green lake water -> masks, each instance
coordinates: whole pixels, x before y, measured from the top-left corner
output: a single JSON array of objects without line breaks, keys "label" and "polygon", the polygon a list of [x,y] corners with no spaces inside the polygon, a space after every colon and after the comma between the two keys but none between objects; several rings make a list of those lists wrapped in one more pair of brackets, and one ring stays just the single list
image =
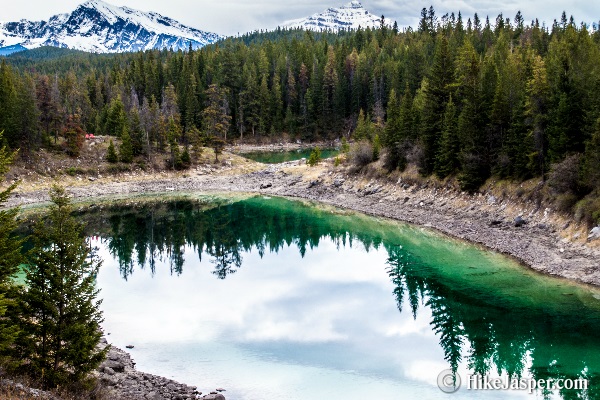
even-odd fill
[{"label": "green lake water", "polygon": [[[283,151],[283,150],[252,152],[240,154],[244,157],[261,163],[270,164],[274,164],[299,160],[303,158],[308,159],[313,149],[300,149],[296,150],[290,150]],[[338,149],[321,149],[321,158],[329,158],[337,156],[340,152]]]},{"label": "green lake water", "polygon": [[[99,212],[80,214],[87,223],[92,243],[104,261],[98,279],[109,340],[117,346],[136,345],[131,352],[140,370],[173,378],[196,386],[205,393],[219,387],[225,387],[227,400],[291,399],[431,399],[582,398],[600,399],[600,291],[536,274],[503,256],[418,227],[308,203],[258,196],[191,196],[180,200],[148,202],[134,206],[110,206]],[[566,390],[533,394],[522,391],[468,390],[464,384],[472,373],[541,379],[554,378],[588,378],[588,390]],[[439,372],[448,369],[461,378],[464,386],[451,396],[441,391],[436,384]]]}]

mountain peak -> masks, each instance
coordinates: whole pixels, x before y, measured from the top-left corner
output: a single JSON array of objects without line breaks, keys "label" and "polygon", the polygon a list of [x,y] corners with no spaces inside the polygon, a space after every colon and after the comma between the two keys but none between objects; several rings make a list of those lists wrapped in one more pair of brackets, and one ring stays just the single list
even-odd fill
[{"label": "mountain peak", "polygon": [[112,23],[116,22],[119,17],[123,17],[123,11],[121,8],[112,5],[101,0],[87,0],[76,8],[75,12],[90,9],[96,10],[98,12],[106,18]]},{"label": "mountain peak", "polygon": [[0,23],[0,49],[5,47],[19,45],[29,49],[45,46],[61,47],[99,53],[137,51],[141,50],[170,48],[177,49],[187,49],[190,44],[196,48],[218,41],[222,36],[186,26],[174,20],[153,12],[144,12],[126,7],[118,7],[101,0],[86,0],[71,13],[55,15],[47,21],[35,22],[27,21]]},{"label": "mountain peak", "polygon": [[81,4],[80,5],[79,7],[96,7],[108,5],[107,3],[101,0],[87,0]]},{"label": "mountain peak", "polygon": [[349,3],[348,3],[344,6],[341,8],[363,8],[363,6],[360,1],[354,0]]},{"label": "mountain peak", "polygon": [[325,30],[338,31],[344,29],[346,30],[362,28],[378,28],[381,23],[381,19],[372,14],[364,8],[360,1],[354,0],[338,8],[330,8],[324,11],[305,18],[298,19],[284,22],[283,26],[289,28],[297,28],[320,31]]}]

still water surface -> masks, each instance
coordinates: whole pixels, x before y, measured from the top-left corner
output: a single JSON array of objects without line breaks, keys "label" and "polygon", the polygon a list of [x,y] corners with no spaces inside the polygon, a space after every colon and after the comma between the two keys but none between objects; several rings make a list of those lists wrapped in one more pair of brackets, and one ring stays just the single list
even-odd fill
[{"label": "still water surface", "polygon": [[[240,156],[265,164],[275,164],[284,162],[300,160],[304,158],[308,159],[313,149],[297,149],[299,150],[279,151],[263,151],[244,153]],[[329,158],[337,156],[340,152],[340,150],[331,148],[329,149],[321,149],[321,159]]]},{"label": "still water surface", "polygon": [[196,197],[174,201],[157,201],[135,206],[114,206],[99,213],[83,215],[104,264],[98,277],[109,340],[118,346],[136,345],[131,352],[141,370],[166,376],[197,386],[203,392],[225,387],[227,400],[291,399],[470,399],[543,398],[542,394],[500,391],[474,392],[463,388],[451,395],[440,392],[435,381],[441,370],[450,369],[464,377],[473,372],[540,378],[590,378],[590,390],[547,394],[551,398],[600,398],[600,292],[536,274],[502,256],[417,227],[305,203],[269,197]]}]

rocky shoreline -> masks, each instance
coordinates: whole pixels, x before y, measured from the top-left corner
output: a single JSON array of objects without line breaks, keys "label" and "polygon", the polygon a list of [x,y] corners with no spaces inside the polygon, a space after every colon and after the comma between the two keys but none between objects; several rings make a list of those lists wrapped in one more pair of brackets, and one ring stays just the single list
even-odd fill
[{"label": "rocky shoreline", "polygon": [[[392,183],[366,179],[350,175],[343,169],[337,169],[329,165],[311,169],[297,161],[267,166],[256,172],[233,175],[213,173],[207,174],[202,170],[193,171],[186,177],[170,177],[144,180],[113,182],[67,188],[75,200],[94,202],[99,197],[113,195],[122,196],[157,193],[198,192],[237,192],[269,194],[311,200],[376,216],[385,217],[434,229],[456,238],[466,240],[513,257],[536,271],[586,284],[600,286],[600,247],[565,238],[559,233],[567,227],[556,225],[563,222],[551,210],[541,209],[533,204],[522,204],[479,194],[474,196],[448,189],[413,185],[401,182]],[[8,207],[42,204],[49,200],[47,191],[14,193],[7,203]]]},{"label": "rocky shoreline", "polygon": [[[142,372],[136,370],[134,362],[129,353],[110,345],[106,359],[99,367],[96,373],[101,385],[105,388],[110,399],[135,400],[194,400],[198,399],[211,400],[225,400],[224,396],[216,391],[202,396],[202,392],[197,391],[197,387],[187,385],[162,377]],[[109,346],[105,338],[100,344],[101,348]]]}]

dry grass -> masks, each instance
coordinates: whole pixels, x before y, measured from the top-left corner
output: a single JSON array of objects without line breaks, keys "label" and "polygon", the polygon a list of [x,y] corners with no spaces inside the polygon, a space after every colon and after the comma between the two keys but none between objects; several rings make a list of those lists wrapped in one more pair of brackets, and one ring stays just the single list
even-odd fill
[{"label": "dry grass", "polygon": [[0,386],[0,399],[7,400],[40,400],[40,398],[32,395],[23,393],[23,392],[13,388],[6,387]]},{"label": "dry grass", "polygon": [[26,378],[23,382],[19,377],[20,382],[4,379],[0,381],[0,399],[3,400],[91,400],[110,400],[107,390],[94,381],[90,381],[86,387],[79,385],[70,385],[72,386],[63,390],[44,391],[44,392],[33,389],[36,385],[30,384]]},{"label": "dry grass", "polygon": [[193,160],[191,169],[180,171],[165,170],[165,156],[155,157],[151,167],[146,166],[143,170],[138,164],[123,165],[119,164],[110,164],[104,161],[106,143],[100,143],[92,147],[86,144],[79,159],[73,159],[63,154],[42,150],[26,159],[19,159],[13,166],[8,174],[6,182],[0,182],[0,190],[7,187],[16,178],[20,182],[16,192],[24,193],[49,189],[56,181],[67,187],[75,187],[123,181],[130,181],[135,182],[159,179],[174,179],[199,174],[236,175],[253,172],[262,169],[264,165],[229,152],[223,152],[219,157],[219,162],[215,162],[214,151],[209,148],[204,148],[200,156]]}]

